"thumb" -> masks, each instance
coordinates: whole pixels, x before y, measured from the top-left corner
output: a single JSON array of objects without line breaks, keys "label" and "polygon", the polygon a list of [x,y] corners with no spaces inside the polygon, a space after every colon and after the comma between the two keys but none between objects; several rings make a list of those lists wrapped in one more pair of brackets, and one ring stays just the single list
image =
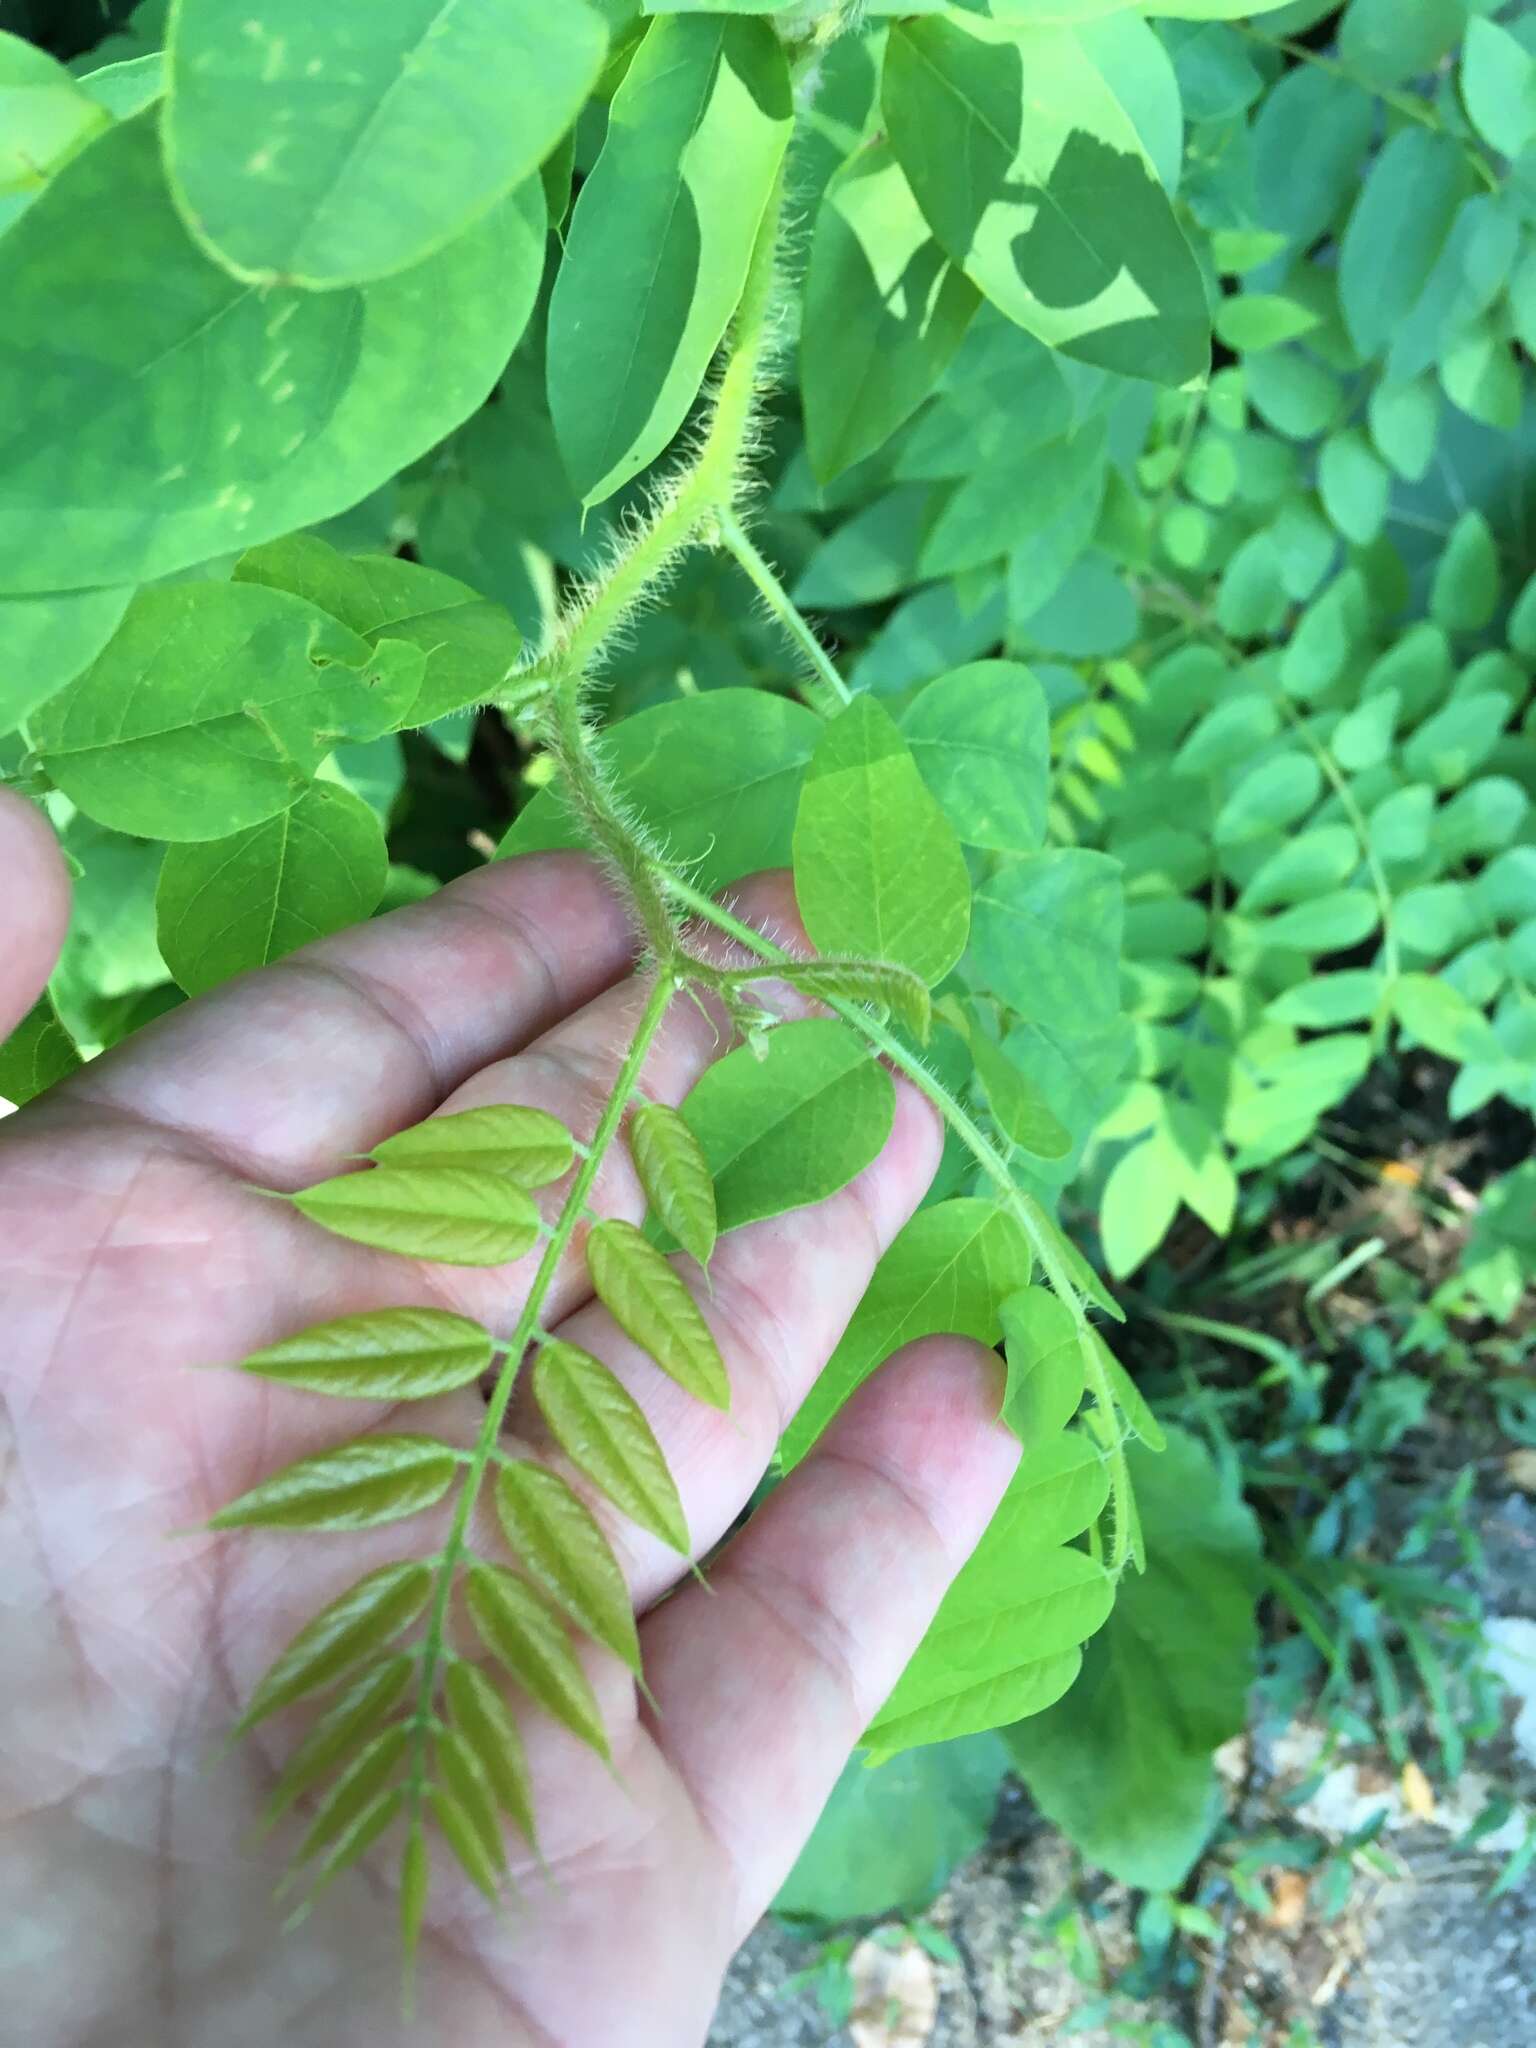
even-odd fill
[{"label": "thumb", "polygon": [[44,989],[62,946],[69,918],[70,892],[65,864],[48,820],[31,802],[0,789],[0,1042],[20,1023]]}]

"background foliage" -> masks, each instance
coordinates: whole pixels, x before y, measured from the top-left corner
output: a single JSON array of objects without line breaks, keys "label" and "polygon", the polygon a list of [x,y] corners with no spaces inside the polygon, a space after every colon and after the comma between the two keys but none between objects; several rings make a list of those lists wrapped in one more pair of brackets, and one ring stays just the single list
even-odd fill
[{"label": "background foliage", "polygon": [[[1446,1345],[1517,1319],[1536,1261],[1526,1116],[1536,1110],[1536,579],[1531,579],[1529,354],[1536,343],[1536,22],[1499,1],[971,0],[857,7],[617,0],[475,9],[385,98],[419,25],[405,6],[334,16],[271,0],[253,38],[223,0],[10,10],[0,51],[0,771],[47,802],[77,871],[76,921],[48,1001],[0,1054],[0,1090],[18,1102],[184,998],[500,854],[585,840],[520,688],[586,580],[615,589],[708,427],[708,386],[782,174],[791,218],[746,536],[667,561],[666,597],[602,644],[602,758],[627,811],[701,891],[787,863],[818,950],[894,964],[935,992],[929,1064],[1003,1155],[1018,1193],[1137,1290],[1135,1340],[1180,1426],[1170,1440],[1106,1351],[1111,1400],[1087,1411],[1073,1320],[953,1135],[931,1198],[893,1249],[782,1451],[792,1464],[859,1380],[908,1337],[954,1327],[1008,1347],[1010,1412],[1028,1446],[1015,1491],[869,1737],[873,1756],[960,1736],[846,1784],[783,1904],[818,1919],[920,1902],[974,1835],[1005,1757],[1095,1862],[1154,1892],[1183,1883],[1214,1820],[1211,1752],[1241,1725],[1254,1662],[1260,1531],[1292,1592],[1343,1537],[1296,1546],[1252,1464],[1335,1424],[1294,1350],[1264,1359],[1287,1410],[1244,1388],[1241,1420],[1188,1400],[1147,1331],[1190,1321],[1186,1269],[1272,1219],[1364,1097],[1429,1064],[1453,1130],[1504,1120],[1465,1255],[1427,1310]],[[872,1157],[890,1124],[890,1083],[841,1023],[817,1019],[729,1055],[683,1107],[714,1181],[721,1231],[831,1193]],[[881,1901],[867,1880],[896,1805],[928,1813]],[[1143,1529],[1105,1509],[1127,1436]],[[303,62],[348,76],[315,120]],[[903,1021],[904,978],[865,988]],[[1118,1548],[1150,1559],[1112,1598]]]}]

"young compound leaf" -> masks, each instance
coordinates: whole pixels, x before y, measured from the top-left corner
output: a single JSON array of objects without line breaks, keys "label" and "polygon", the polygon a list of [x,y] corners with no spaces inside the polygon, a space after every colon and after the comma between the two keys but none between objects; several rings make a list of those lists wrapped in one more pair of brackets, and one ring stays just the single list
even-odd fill
[{"label": "young compound leaf", "polygon": [[1114,371],[1178,386],[1203,373],[1209,359],[1205,286],[1118,85],[1127,65],[1144,73],[1167,61],[1145,24],[1117,20],[1072,27],[928,15],[893,27],[884,68],[882,107],[895,152],[930,225],[948,254],[1003,312],[1052,347]]},{"label": "young compound leaf", "polygon": [[471,1618],[487,1650],[501,1662],[530,1696],[606,1761],[610,1752],[597,1701],[563,1628],[537,1593],[509,1571],[475,1562],[466,1575],[466,1598]]},{"label": "young compound leaf", "polygon": [[724,1232],[831,1196],[879,1155],[892,1129],[895,1099],[890,1076],[847,1024],[827,1019],[808,1019],[781,1025],[769,1034],[764,1054],[743,1046],[709,1067],[683,1102],[681,1113],[699,1142],[715,1187],[720,1227]]},{"label": "young compound leaf", "polygon": [[384,894],[389,856],[380,821],[368,804],[339,783],[316,782],[291,807],[241,833],[210,841],[170,846],[162,866],[156,900],[158,945],[168,967],[187,994],[200,994],[244,970],[268,964],[307,943],[369,917]]},{"label": "young compound leaf", "polygon": [[794,871],[797,902],[809,936],[820,952],[868,955],[906,966],[931,986],[942,978],[964,952],[970,919],[970,879],[955,831],[922,780],[907,744],[881,705],[860,696],[828,726],[807,772],[794,832]]},{"label": "young compound leaf", "polygon": [[537,1404],[557,1443],[571,1462],[631,1519],[683,1555],[689,1553],[690,1539],[680,1498],[660,1447],[642,1410],[606,1365],[574,1345],[557,1340],[541,1347],[533,1367],[533,1390]]},{"label": "young compound leaf", "polygon": [[505,1175],[524,1188],[537,1188],[563,1177],[575,1160],[574,1142],[568,1129],[549,1113],[520,1105],[490,1105],[476,1109],[436,1116],[396,1134],[374,1147],[369,1157],[393,1167],[469,1168]]},{"label": "young compound leaf", "polygon": [[549,406],[572,485],[586,506],[599,503],[658,455],[681,425],[740,297],[751,250],[787,143],[793,115],[784,47],[764,21],[665,17],[651,23],[612,101],[603,148],[575,204],[549,310]]},{"label": "young compound leaf", "polygon": [[482,0],[446,7],[438,0],[398,0],[389,7],[316,10],[304,0],[266,0],[254,29],[245,0],[178,0],[171,17],[165,149],[176,201],[198,241],[236,276],[253,282],[330,289],[383,277],[418,263],[459,234],[537,168],[580,109],[607,53],[604,22],[584,0],[564,0],[554,12]]},{"label": "young compound leaf", "polygon": [[518,1725],[495,1687],[474,1664],[458,1660],[449,1667],[443,1686],[448,1713],[465,1743],[472,1750],[498,1802],[530,1846],[538,1846],[531,1779]]},{"label": "young compound leaf", "polygon": [[298,1387],[337,1396],[388,1401],[423,1398],[469,1385],[489,1368],[495,1350],[489,1333],[476,1322],[446,1311],[426,1308],[403,1308],[362,1312],[323,1323],[248,1356],[240,1365],[240,1370]]},{"label": "young compound leaf", "polygon": [[391,1642],[423,1610],[432,1589],[432,1571],[424,1562],[408,1561],[382,1566],[350,1587],[296,1634],[266,1673],[237,1725],[236,1733],[243,1733],[274,1712],[315,1691],[330,1686],[366,1656]]},{"label": "young compound leaf", "polygon": [[[367,287],[316,293],[279,285],[257,293],[212,262],[191,239],[166,190],[155,108],[106,130],[66,165],[0,241],[0,301],[8,310],[0,354],[0,418],[9,423],[0,481],[0,554],[10,590],[47,591],[142,582],[308,525],[352,506],[441,439],[483,403],[531,312],[546,254],[543,189],[533,177],[425,264]],[[224,814],[207,836],[247,822]]]},{"label": "young compound leaf", "polygon": [[451,1727],[437,1735],[433,1749],[443,1789],[460,1809],[473,1832],[480,1855],[482,1869],[492,1876],[494,1891],[506,1869],[506,1854],[493,1791],[474,1749]]},{"label": "young compound leaf", "polygon": [[[326,1846],[349,1840],[357,1822],[371,1813],[404,1755],[411,1734],[408,1726],[396,1723],[375,1735],[348,1767],[322,1803],[294,1859],[296,1866],[309,1862]],[[355,1861],[359,1850],[345,1860]]]},{"label": "young compound leaf", "polygon": [[595,1225],[587,1241],[587,1263],[594,1290],[621,1328],[675,1381],[700,1400],[722,1410],[729,1406],[730,1384],[716,1341],[686,1284],[670,1264],[631,1223],[610,1219]]},{"label": "young compound leaf", "polygon": [[504,1534],[528,1574],[580,1627],[639,1674],[640,1653],[631,1598],[623,1572],[598,1522],[561,1477],[530,1461],[520,1460],[503,1465],[496,1478],[495,1501]]},{"label": "young compound leaf", "polygon": [[879,448],[929,394],[958,347],[978,302],[976,289],[936,244],[887,141],[879,140],[855,152],[833,177],[818,212],[810,251],[801,339],[801,385],[809,460],[818,479],[825,482]]},{"label": "young compound leaf", "polygon": [[530,1195],[504,1174],[479,1168],[381,1166],[365,1172],[342,1175],[290,1196],[295,1206],[315,1222],[347,1239],[423,1260],[465,1266],[494,1266],[522,1256],[538,1240],[542,1221]]},{"label": "young compound leaf", "polygon": [[404,1518],[435,1504],[446,1492],[458,1467],[454,1452],[426,1436],[381,1434],[363,1437],[289,1465],[209,1518],[210,1528],[253,1527],[341,1530],[365,1528]]},{"label": "young compound leaf", "polygon": [[679,1112],[666,1104],[646,1102],[634,1111],[629,1126],[630,1147],[639,1179],[657,1221],[702,1267],[707,1265],[713,1250],[718,1229],[715,1188],[708,1163],[692,1130]]},{"label": "young compound leaf", "polygon": [[1077,1412],[1084,1394],[1085,1370],[1079,1326],[1066,1304],[1044,1287],[1031,1287],[1003,1302],[1001,1312],[1007,1363],[1007,1386],[1002,1413],[1026,1445],[1032,1447],[1062,1431]]},{"label": "young compound leaf", "polygon": [[263,1827],[271,1826],[294,1802],[376,1732],[402,1696],[417,1667],[413,1659],[402,1654],[369,1669],[322,1713],[289,1759],[263,1811]]}]

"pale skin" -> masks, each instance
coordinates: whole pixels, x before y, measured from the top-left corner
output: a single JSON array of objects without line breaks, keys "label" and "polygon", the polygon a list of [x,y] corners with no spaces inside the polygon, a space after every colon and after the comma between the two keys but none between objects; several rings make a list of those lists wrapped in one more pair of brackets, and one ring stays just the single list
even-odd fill
[{"label": "pale skin", "polygon": [[[589,1659],[614,1744],[614,1776],[537,1709],[523,1717],[552,1882],[519,1853],[517,1902],[498,1915],[436,1855],[413,2022],[401,2018],[393,1851],[342,1877],[298,1931],[280,1935],[270,1893],[295,1833],[252,1844],[251,1827],[305,1716],[292,1709],[220,1763],[212,1756],[260,1674],[298,1626],[373,1563],[431,1551],[445,1524],[431,1516],[361,1535],[183,1534],[278,1466],[384,1421],[471,1444],[483,1409],[474,1390],[399,1412],[282,1389],[216,1367],[329,1316],[408,1301],[453,1306],[509,1331],[534,1261],[492,1271],[423,1267],[345,1244],[251,1187],[300,1188],[434,1110],[531,1101],[590,1135],[642,999],[625,914],[599,873],[575,855],[545,855],[483,870],[424,903],[325,941],[164,1018],[0,1126],[0,1921],[7,2036],[43,2048],[365,2048],[424,2039],[482,2048],[697,2048],[705,2039],[724,1967],[789,1870],[846,1758],[989,1519],[1019,1454],[998,1416],[998,1361],[974,1342],[936,1337],[910,1347],[861,1389],[814,1453],[722,1549],[783,1427],[832,1349],[882,1250],[921,1200],[940,1156],[933,1112],[903,1083],[892,1137],[873,1166],[830,1201],[722,1239],[703,1300],[733,1380],[728,1418],[687,1399],[613,1327],[573,1259],[557,1280],[545,1320],[608,1361],[645,1407],[680,1486],[697,1557],[712,1553],[706,1592],[659,1543],[611,1519],[639,1614],[653,1710],[605,1653]],[[0,1038],[25,1014],[49,974],[69,917],[67,876],[44,820],[0,792]],[[676,1101],[721,1048],[708,1020],[686,999],[673,1005],[644,1077],[653,1096]],[[600,1211],[639,1218],[643,1203],[626,1158],[614,1157],[597,1184]],[[741,914],[789,928],[788,884],[768,877],[739,892]],[[518,1399],[515,1426],[542,1456],[536,1419]]]}]

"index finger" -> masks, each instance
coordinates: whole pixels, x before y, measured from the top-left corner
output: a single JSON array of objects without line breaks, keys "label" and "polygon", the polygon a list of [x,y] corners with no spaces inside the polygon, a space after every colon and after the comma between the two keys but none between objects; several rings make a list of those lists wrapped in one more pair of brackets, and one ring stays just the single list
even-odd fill
[{"label": "index finger", "polygon": [[287,1190],[312,1181],[395,1130],[423,1118],[481,1066],[517,1050],[624,975],[633,963],[633,940],[626,910],[593,861],[575,854],[552,852],[495,864],[456,880],[430,898],[311,945],[168,1014],[89,1066],[54,1094],[64,1100],[85,1101],[191,1137],[244,1177]]}]

